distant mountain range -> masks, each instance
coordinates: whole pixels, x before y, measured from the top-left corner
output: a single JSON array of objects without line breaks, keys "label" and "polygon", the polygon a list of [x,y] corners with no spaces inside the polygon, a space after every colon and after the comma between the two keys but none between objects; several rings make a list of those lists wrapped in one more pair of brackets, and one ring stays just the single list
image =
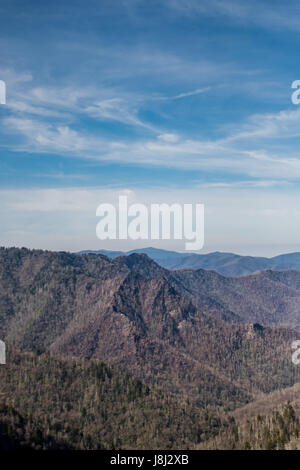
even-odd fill
[{"label": "distant mountain range", "polygon": [[231,253],[221,252],[215,252],[207,254],[181,253],[149,247],[148,248],[132,250],[127,252],[118,251],[100,250],[96,251],[88,250],[79,252],[79,254],[85,254],[89,253],[102,254],[111,258],[115,258],[119,256],[130,255],[134,253],[144,253],[160,265],[168,269],[178,269],[187,268],[213,270],[225,276],[239,276],[252,273],[258,271],[267,269],[278,270],[300,270],[300,252],[290,253],[277,256],[271,258],[263,257],[244,256]]}]

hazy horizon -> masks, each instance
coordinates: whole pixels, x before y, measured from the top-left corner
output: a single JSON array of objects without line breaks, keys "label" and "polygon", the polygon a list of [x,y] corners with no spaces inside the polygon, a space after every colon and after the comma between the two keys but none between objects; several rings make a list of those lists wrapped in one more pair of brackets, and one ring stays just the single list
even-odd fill
[{"label": "hazy horizon", "polygon": [[166,251],[176,252],[180,254],[191,255],[193,254],[198,255],[204,255],[216,253],[233,254],[240,256],[248,256],[258,258],[273,258],[282,255],[292,254],[296,254],[300,253],[300,249],[291,249],[284,251],[273,252],[276,254],[267,255],[259,254],[253,254],[253,252],[247,251],[244,252],[235,250],[223,250],[217,249],[193,251],[187,251],[169,247],[165,247],[150,245],[137,246],[133,244],[132,248],[117,249],[113,248],[103,247],[99,246],[95,248],[85,247],[78,249],[73,250],[69,249],[49,248],[40,246],[18,245],[2,245],[0,246],[6,249],[13,248],[24,248],[32,250],[39,250],[57,252],[62,251],[71,253],[75,254],[86,251],[102,251],[102,250],[110,252],[122,252],[126,254],[132,251],[138,250],[155,249]]}]

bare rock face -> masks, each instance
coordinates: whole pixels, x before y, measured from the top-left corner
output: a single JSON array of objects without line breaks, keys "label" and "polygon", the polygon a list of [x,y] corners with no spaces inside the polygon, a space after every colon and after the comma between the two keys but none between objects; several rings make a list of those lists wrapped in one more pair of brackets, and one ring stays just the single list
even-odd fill
[{"label": "bare rock face", "polygon": [[1,339],[0,341],[0,364],[6,364],[6,349],[5,344]]}]

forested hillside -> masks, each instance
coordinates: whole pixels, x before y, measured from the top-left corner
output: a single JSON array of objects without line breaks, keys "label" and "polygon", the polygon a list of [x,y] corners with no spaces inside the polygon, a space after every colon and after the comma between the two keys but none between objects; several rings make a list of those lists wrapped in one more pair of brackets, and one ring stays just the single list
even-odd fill
[{"label": "forested hillside", "polygon": [[267,450],[300,450],[300,384],[298,383],[292,387],[276,391],[270,394],[260,396],[254,402],[237,409],[227,417],[227,427],[222,427],[219,434],[195,446],[199,449],[234,449],[249,450],[253,449],[260,450],[264,449]]},{"label": "forested hillside", "polygon": [[[112,259],[99,255],[79,255],[22,249],[0,249],[0,335],[11,351],[16,350],[1,369],[0,401],[4,398],[1,417],[2,446],[26,445],[47,448],[71,447],[80,448],[143,447],[147,446],[173,448],[195,446],[221,431],[231,445],[231,425],[227,416],[248,403],[254,403],[260,395],[284,389],[300,382],[300,368],[292,363],[292,341],[298,338],[298,333],[290,328],[288,319],[296,319],[299,279],[296,273],[264,272],[242,278],[224,278],[216,273],[199,270],[167,271],[143,254],[133,254]],[[284,314],[291,305],[295,307],[290,317]],[[275,324],[272,309],[277,312]],[[245,445],[239,438],[236,445]],[[264,322],[253,322],[260,317]]]},{"label": "forested hillside", "polygon": [[[0,303],[1,335],[8,343],[25,351],[48,350],[61,355],[100,359],[124,368],[133,375],[150,384],[156,384],[166,391],[186,396],[199,406],[210,404],[215,407],[225,405],[232,409],[251,400],[260,392],[268,393],[279,388],[290,386],[300,379],[300,370],[291,363],[291,342],[298,337],[294,331],[284,328],[274,328],[235,321],[224,313],[224,309],[218,312],[216,302],[200,304],[198,296],[192,297],[182,279],[157,265],[145,255],[135,254],[113,260],[97,255],[78,256],[73,254],[11,249],[0,251]],[[200,286],[197,293],[206,295],[205,289]]]},{"label": "forested hillside", "polygon": [[6,366],[0,366],[0,448],[67,449],[99,449],[190,448],[219,430],[222,422],[215,412],[194,407],[185,400],[179,400],[156,389],[145,386],[142,382],[120,370],[108,367],[101,361],[78,359],[67,359],[52,357],[48,354],[25,353],[9,350]]}]

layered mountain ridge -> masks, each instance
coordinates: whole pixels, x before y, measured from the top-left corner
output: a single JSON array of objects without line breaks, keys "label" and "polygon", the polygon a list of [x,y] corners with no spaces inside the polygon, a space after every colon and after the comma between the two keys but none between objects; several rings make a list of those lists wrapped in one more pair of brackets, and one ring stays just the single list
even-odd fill
[{"label": "layered mountain ridge", "polygon": [[86,250],[79,253],[80,254],[94,253],[95,254],[102,254],[111,258],[115,258],[122,255],[127,256],[136,253],[145,253],[160,265],[168,269],[178,269],[187,268],[213,270],[225,276],[239,276],[248,274],[267,269],[278,270],[300,270],[300,253],[297,252],[279,255],[271,258],[239,255],[228,252],[214,252],[206,254],[190,253],[182,253],[149,247],[147,248],[138,249],[127,252],[104,250],[97,250],[99,251]]},{"label": "layered mountain ridge", "polygon": [[[182,395],[190,399],[198,406],[226,406],[233,408],[252,400],[259,394],[290,386],[299,381],[300,375],[291,360],[291,342],[298,337],[292,328],[299,325],[297,303],[300,273],[281,273],[265,272],[241,278],[225,278],[216,273],[202,270],[188,270],[170,271],[160,266],[144,254],[133,254],[112,259],[96,254],[79,255],[62,252],[53,252],[12,248],[0,250],[0,335],[8,344],[26,351],[50,351],[55,354],[99,359],[122,368],[149,384],[155,383],[171,394]],[[276,297],[277,287],[282,289]]]}]

